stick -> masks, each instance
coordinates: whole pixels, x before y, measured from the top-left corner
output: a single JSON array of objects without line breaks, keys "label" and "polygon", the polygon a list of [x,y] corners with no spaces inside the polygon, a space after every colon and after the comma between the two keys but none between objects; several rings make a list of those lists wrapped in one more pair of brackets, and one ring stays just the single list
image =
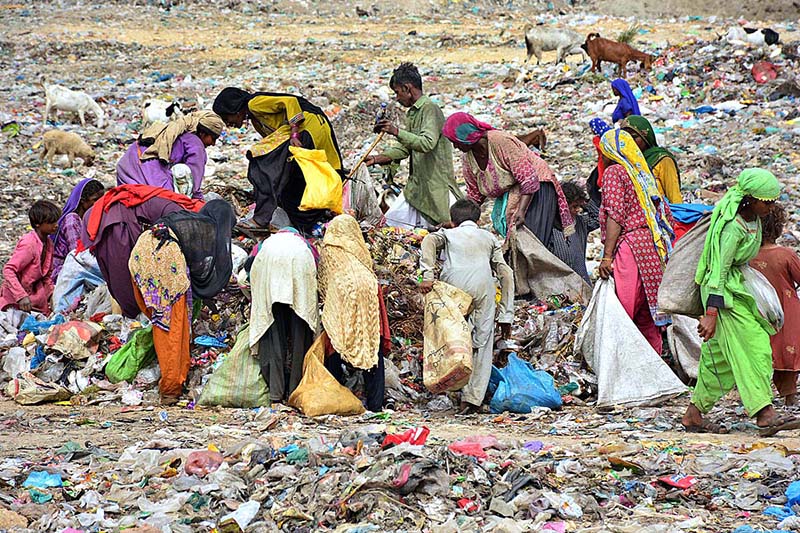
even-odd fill
[{"label": "stick", "polygon": [[380,133],[373,143],[370,145],[368,149],[364,154],[358,161],[349,174],[348,179],[352,178],[358,169],[371,152],[382,139],[385,132],[380,132]]}]

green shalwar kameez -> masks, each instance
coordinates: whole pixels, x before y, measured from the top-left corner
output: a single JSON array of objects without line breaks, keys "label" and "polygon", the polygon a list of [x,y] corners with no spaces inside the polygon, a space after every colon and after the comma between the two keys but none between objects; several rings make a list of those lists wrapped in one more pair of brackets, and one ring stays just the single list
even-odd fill
[{"label": "green shalwar kameez", "polygon": [[397,142],[387,149],[382,154],[396,161],[410,157],[410,174],[403,192],[407,202],[433,224],[440,224],[449,220],[450,193],[457,199],[463,198],[463,194],[458,187],[454,178],[452,144],[441,134],[445,119],[439,106],[423,94],[407,111],[406,129],[398,131]]},{"label": "green shalwar kameez", "polygon": [[703,413],[707,413],[716,402],[736,385],[747,413],[752,416],[772,402],[771,378],[772,374],[772,362],[770,336],[774,331],[768,322],[760,315],[754,299],[745,289],[743,275],[739,267],[745,264],[757,254],[761,245],[762,234],[760,220],[748,222],[738,215],[725,223],[719,235],[719,259],[709,261],[700,285],[702,298],[705,305],[719,307],[715,336],[702,346],[697,383],[691,402]]}]

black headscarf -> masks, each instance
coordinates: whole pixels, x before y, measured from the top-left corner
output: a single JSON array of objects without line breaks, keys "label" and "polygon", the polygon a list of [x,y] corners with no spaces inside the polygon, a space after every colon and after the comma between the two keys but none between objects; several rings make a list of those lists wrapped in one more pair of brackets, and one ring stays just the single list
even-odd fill
[{"label": "black headscarf", "polygon": [[189,269],[193,295],[202,299],[210,299],[217,295],[229,282],[232,271],[231,244],[232,230],[237,220],[232,206],[223,200],[213,200],[205,204],[199,213],[182,210],[162,217],[159,222],[165,224],[175,234]]},{"label": "black headscarf", "polygon": [[221,116],[228,115],[234,115],[246,109],[250,100],[255,96],[239,88],[233,87],[225,87],[218,95],[215,99],[212,108],[215,113]]},{"label": "black headscarf", "polygon": [[342,160],[341,154],[335,134],[333,126],[324,111],[319,107],[313,104],[303,97],[287,93],[267,92],[263,91],[254,93],[250,93],[242,89],[234,87],[225,87],[217,96],[214,101],[212,108],[215,113],[221,116],[234,115],[244,110],[248,110],[248,103],[254,98],[259,96],[282,97],[291,97],[296,98],[302,111],[310,113],[317,116],[328,125],[333,144],[336,151]]}]

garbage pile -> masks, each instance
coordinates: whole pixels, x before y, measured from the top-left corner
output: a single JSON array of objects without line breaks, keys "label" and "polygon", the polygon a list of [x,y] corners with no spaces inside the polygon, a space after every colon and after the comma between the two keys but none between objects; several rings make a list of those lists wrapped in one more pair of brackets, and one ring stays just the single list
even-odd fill
[{"label": "garbage pile", "polygon": [[[156,422],[152,431],[113,450],[100,445],[67,440],[44,449],[11,453],[0,464],[3,504],[0,513],[0,528],[16,531],[84,532],[105,530],[190,532],[195,531],[317,531],[358,532],[383,530],[448,532],[606,531],[685,532],[694,531],[788,531],[797,529],[800,499],[800,483],[796,481],[799,455],[778,444],[758,443],[709,444],[659,438],[651,429],[659,420],[650,413],[627,414],[598,421],[590,414],[576,434],[568,417],[545,411],[520,420],[484,419],[475,427],[432,430],[423,422],[369,415],[342,428],[332,419],[323,424],[282,410],[261,409],[243,413],[227,423],[209,423],[201,432],[184,432],[178,419]],[[529,436],[515,435],[508,429],[516,423]],[[9,417],[2,422],[8,427],[22,422]],[[625,439],[608,442],[612,433]],[[539,436],[528,434],[534,426]]]},{"label": "garbage pile", "polygon": [[[157,409],[159,370],[148,337],[151,325],[116,314],[102,285],[66,312],[48,317],[7,312],[0,315],[3,391],[16,401],[0,403],[0,442],[7,443],[0,458],[0,530],[78,532],[106,531],[381,531],[635,531],[640,532],[800,530],[797,445],[752,440],[752,422],[733,423],[734,438],[704,442],[677,432],[685,397],[658,409],[595,410],[596,378],[572,349],[584,309],[562,297],[517,301],[512,343],[498,351],[490,392],[493,413],[455,420],[455,396],[429,393],[423,385],[423,298],[417,287],[420,233],[372,228],[366,236],[387,301],[393,344],[386,366],[388,410],[355,418],[302,418],[293,411],[259,408],[267,402],[251,357],[240,357],[250,309],[235,284],[202,309],[194,324],[188,397],[177,408]],[[596,161],[587,120],[597,116],[608,119],[616,102],[610,90],[611,64],[593,75],[587,63],[523,65],[522,29],[526,21],[512,3],[477,0],[469,2],[430,2],[430,17],[345,3],[314,4],[315,14],[337,13],[323,25],[298,3],[215,2],[204,5],[150,2],[148,7],[88,5],[3,6],[0,21],[12,30],[0,42],[0,74],[6,98],[0,113],[0,201],[0,260],[4,263],[27,224],[26,209],[36,197],[62,203],[79,178],[93,177],[113,186],[116,160],[141,131],[142,102],[151,96],[179,100],[184,109],[207,107],[223,86],[301,93],[327,112],[350,165],[375,140],[371,130],[376,110],[393,96],[387,85],[393,67],[406,58],[420,64],[426,91],[448,113],[465,110],[498,127],[521,133],[543,126],[549,135],[544,157],[561,179],[585,180]],[[798,33],[793,23],[773,24],[783,42],[767,48],[715,39],[715,28],[739,24],[731,19],[686,17],[667,21],[641,21],[634,46],[659,56],[649,73],[632,64],[629,79],[645,115],[652,119],[660,143],[677,154],[685,200],[714,203],[742,167],[759,165],[772,170],[786,186],[783,198],[792,221],[781,243],[800,248],[799,166]],[[245,128],[228,130],[211,149],[203,192],[221,194],[243,216],[253,202],[244,153],[259,135]],[[64,114],[44,126],[42,79],[88,92],[107,112],[103,130]],[[79,133],[98,153],[94,167],[39,161],[42,132],[54,127]],[[542,7],[524,18],[610,36],[631,22],[576,12],[560,17]],[[514,397],[503,392],[519,375],[558,391],[550,406],[514,410]],[[734,400],[721,407],[721,414],[743,420],[741,407]],[[591,235],[589,265],[601,257],[600,235]],[[152,31],[153,40],[141,43],[132,29]],[[202,401],[214,392],[215,404],[239,409],[215,409]],[[400,121],[403,111],[396,106],[389,112]]]}]

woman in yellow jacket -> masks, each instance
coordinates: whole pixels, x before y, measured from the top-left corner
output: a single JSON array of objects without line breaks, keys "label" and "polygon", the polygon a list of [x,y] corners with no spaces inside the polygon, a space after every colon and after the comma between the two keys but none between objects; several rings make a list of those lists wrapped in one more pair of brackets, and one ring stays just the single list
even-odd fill
[{"label": "woman in yellow jacket", "polygon": [[[256,206],[253,219],[238,225],[251,229],[263,228],[269,225],[275,208],[280,204],[291,218],[317,218],[316,213],[299,213],[294,202],[295,193],[284,194],[284,188],[297,189],[301,194],[306,184],[293,183],[300,174],[295,163],[288,161],[288,147],[293,146],[317,149],[325,152],[329,164],[342,174],[342,159],[332,125],[322,109],[314,105],[302,97],[288,94],[265,92],[250,93],[239,88],[229,87],[222,90],[214,101],[213,110],[231,127],[241,127],[248,119],[263,138],[260,142],[252,146],[248,153],[251,164],[247,175],[254,187]],[[302,221],[292,220],[302,227],[311,219]],[[253,165],[257,159],[259,164]]]}]

